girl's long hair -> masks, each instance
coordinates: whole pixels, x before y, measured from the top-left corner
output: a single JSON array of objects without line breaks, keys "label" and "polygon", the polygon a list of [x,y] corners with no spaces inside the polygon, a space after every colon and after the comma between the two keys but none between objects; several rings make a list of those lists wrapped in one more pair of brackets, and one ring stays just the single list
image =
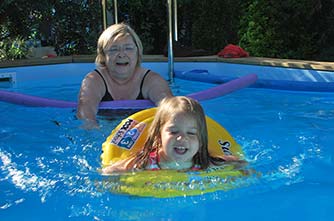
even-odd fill
[{"label": "girl's long hair", "polygon": [[155,151],[158,152],[161,146],[161,130],[164,125],[171,117],[177,113],[185,113],[189,114],[196,120],[197,128],[197,134],[199,141],[199,150],[193,158],[193,164],[200,165],[202,169],[206,169],[209,165],[210,159],[208,151],[208,134],[205,116],[203,109],[199,103],[193,99],[188,97],[182,96],[176,96],[174,97],[166,98],[162,100],[158,108],[153,121],[150,128],[148,136],[146,140],[142,151],[135,157],[133,167],[139,169],[145,168],[148,164],[149,157],[150,153]]}]

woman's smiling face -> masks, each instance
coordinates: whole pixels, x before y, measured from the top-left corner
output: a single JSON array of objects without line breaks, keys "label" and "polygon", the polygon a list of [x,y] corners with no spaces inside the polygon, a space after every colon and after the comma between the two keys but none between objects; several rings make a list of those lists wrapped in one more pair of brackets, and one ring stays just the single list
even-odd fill
[{"label": "woman's smiling face", "polygon": [[177,169],[186,169],[192,166],[192,161],[194,156],[199,150],[198,128],[196,119],[192,116],[186,113],[177,113],[166,122],[163,126],[161,130],[161,148],[159,152],[161,160],[161,163],[172,163],[176,163]]},{"label": "woman's smiling face", "polygon": [[138,60],[138,50],[136,45],[131,36],[128,35],[117,38],[108,48],[104,50],[106,57],[106,65],[112,77],[121,80],[125,80],[131,77],[136,67]]}]

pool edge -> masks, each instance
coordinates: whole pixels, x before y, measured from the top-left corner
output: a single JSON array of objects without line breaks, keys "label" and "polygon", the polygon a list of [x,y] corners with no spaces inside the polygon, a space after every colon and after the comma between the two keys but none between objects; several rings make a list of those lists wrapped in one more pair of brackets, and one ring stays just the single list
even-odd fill
[{"label": "pool edge", "polygon": [[[226,63],[245,64],[267,66],[293,68],[315,70],[330,71],[334,71],[334,62],[313,61],[307,60],[283,59],[260,57],[255,57],[233,58],[222,58],[214,55],[212,56],[190,57],[175,57],[175,62],[219,62]],[[25,66],[44,65],[56,64],[75,63],[94,63],[95,59],[95,55],[74,55],[70,56],[66,56],[42,59],[42,58],[25,59],[10,61],[0,61],[0,68],[15,67]],[[168,60],[168,58],[162,55],[143,55],[143,62],[159,62]]]}]

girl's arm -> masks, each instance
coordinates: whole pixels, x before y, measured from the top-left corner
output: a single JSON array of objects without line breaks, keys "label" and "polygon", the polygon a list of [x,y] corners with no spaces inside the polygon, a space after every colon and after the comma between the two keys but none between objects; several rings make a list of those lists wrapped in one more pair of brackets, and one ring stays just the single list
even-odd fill
[{"label": "girl's arm", "polygon": [[242,161],[239,157],[232,155],[227,155],[217,158],[211,158],[211,163],[213,166],[217,166],[232,165],[236,168],[240,168],[245,166],[249,163],[247,161],[243,160]]},{"label": "girl's arm", "polygon": [[113,164],[106,167],[102,169],[102,174],[105,175],[109,175],[115,173],[120,173],[130,171],[134,169],[135,159],[136,158],[129,158],[127,159],[121,160],[114,163]]}]

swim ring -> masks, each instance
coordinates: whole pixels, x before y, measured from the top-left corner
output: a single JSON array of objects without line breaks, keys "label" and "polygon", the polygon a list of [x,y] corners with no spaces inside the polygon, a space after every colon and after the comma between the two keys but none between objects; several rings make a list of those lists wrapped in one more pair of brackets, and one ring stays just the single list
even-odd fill
[{"label": "swim ring", "polygon": [[248,175],[247,170],[237,169],[232,166],[227,166],[223,167],[211,168],[201,171],[185,171],[167,170],[147,171],[149,170],[127,173],[120,175],[113,175],[105,177],[103,181],[103,189],[118,194],[124,194],[133,196],[144,197],[164,198],[183,197],[201,195],[218,191],[227,191],[238,187],[246,183],[238,182],[238,178],[243,178]]},{"label": "swim ring", "polygon": [[[143,110],[136,113],[123,120],[111,133],[102,145],[102,152],[101,158],[103,167],[107,166],[118,161],[119,160],[128,158],[132,154],[138,152],[143,146],[147,136],[149,127],[153,120],[157,108],[152,108]],[[226,129],[206,115],[206,119],[208,130],[208,140],[209,154],[214,157],[218,157],[224,155],[232,155],[242,156],[242,149],[236,142]]]},{"label": "swim ring", "polygon": [[[109,184],[110,190],[114,192],[140,196],[165,197],[171,197],[189,195],[196,195],[219,190],[227,190],[233,188],[233,184],[230,181],[238,177],[244,176],[244,171],[235,169],[232,165],[228,166],[198,171],[190,171],[184,172],[172,170],[146,171],[133,172],[109,176],[105,178]],[[152,122],[157,108],[151,108],[136,113],[123,120],[111,133],[102,145],[102,150],[101,159],[102,167],[105,167],[120,160],[125,159],[141,150],[146,139],[150,125]],[[206,120],[208,128],[208,140],[209,152],[211,156],[216,157],[226,155],[236,155],[243,159],[243,152],[241,147],[233,138],[226,129],[206,115]],[[110,182],[116,185],[110,187]]]}]

